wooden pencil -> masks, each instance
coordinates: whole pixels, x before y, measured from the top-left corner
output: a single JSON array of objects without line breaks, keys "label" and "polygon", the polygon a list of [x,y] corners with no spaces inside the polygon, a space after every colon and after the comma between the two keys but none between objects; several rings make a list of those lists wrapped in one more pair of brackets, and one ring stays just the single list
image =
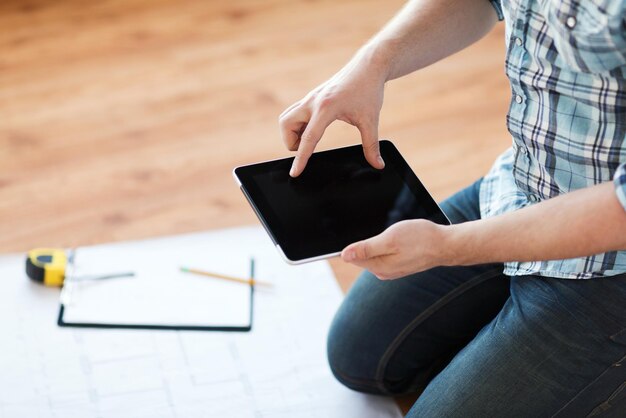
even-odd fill
[{"label": "wooden pencil", "polygon": [[211,272],[195,269],[184,267],[180,267],[180,270],[183,272],[195,274],[229,281],[252,285],[266,286],[270,287],[273,285],[270,283],[255,280],[252,278],[248,279],[240,278],[236,277],[213,272]]}]

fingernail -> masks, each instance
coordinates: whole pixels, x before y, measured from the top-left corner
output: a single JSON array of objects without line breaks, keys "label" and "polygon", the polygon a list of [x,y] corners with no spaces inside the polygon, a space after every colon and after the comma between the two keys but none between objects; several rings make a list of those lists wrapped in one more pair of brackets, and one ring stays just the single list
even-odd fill
[{"label": "fingernail", "polygon": [[382,156],[379,155],[378,157],[378,161],[379,163],[382,167],[383,168],[385,167],[385,163],[383,159],[382,160]]},{"label": "fingernail", "polygon": [[296,170],[295,169],[295,165],[292,165],[292,166],[289,173],[291,177],[294,177],[295,175]]}]

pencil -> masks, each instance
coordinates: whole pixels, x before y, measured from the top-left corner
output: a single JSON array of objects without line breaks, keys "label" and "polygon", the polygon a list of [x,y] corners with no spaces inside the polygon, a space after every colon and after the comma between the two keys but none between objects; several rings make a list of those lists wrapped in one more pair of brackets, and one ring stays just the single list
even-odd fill
[{"label": "pencil", "polygon": [[[196,269],[182,267],[179,269],[183,272],[206,276],[229,281],[252,285],[268,286],[272,286],[272,283],[263,282],[252,279],[254,278],[247,279],[230,276],[217,273],[204,271]],[[252,262],[251,267],[251,272],[253,276],[254,270],[254,262]]]}]

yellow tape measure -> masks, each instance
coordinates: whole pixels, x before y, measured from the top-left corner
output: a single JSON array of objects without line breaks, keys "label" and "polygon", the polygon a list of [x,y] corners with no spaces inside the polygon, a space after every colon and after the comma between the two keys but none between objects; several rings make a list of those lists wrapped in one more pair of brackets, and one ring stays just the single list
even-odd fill
[{"label": "yellow tape measure", "polygon": [[[45,248],[40,248],[28,251],[26,262],[26,272],[28,277],[35,281],[43,284],[47,286],[60,287],[64,284],[67,265],[72,262],[74,251],[71,249],[69,258],[63,249]],[[134,277],[135,273],[131,271],[125,271],[121,272],[111,272],[103,274],[90,275],[77,277],[72,277],[72,281],[102,280],[120,278]]]},{"label": "yellow tape measure", "polygon": [[64,250],[60,249],[46,248],[34,249],[28,252],[26,262],[26,274],[33,280],[42,283],[47,286],[52,286],[59,287],[63,285],[68,258]]}]

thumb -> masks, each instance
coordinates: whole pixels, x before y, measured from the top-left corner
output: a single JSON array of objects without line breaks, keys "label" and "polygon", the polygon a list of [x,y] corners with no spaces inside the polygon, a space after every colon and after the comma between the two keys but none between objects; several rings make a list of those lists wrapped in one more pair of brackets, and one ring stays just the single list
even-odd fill
[{"label": "thumb", "polygon": [[346,262],[362,261],[383,255],[388,253],[387,247],[383,236],[379,235],[368,239],[351,244],[344,249],[341,254],[342,259]]},{"label": "thumb", "polygon": [[380,153],[378,134],[378,121],[367,123],[362,123],[357,126],[361,135],[362,143],[365,157],[371,166],[378,169],[384,169],[385,164]]}]

